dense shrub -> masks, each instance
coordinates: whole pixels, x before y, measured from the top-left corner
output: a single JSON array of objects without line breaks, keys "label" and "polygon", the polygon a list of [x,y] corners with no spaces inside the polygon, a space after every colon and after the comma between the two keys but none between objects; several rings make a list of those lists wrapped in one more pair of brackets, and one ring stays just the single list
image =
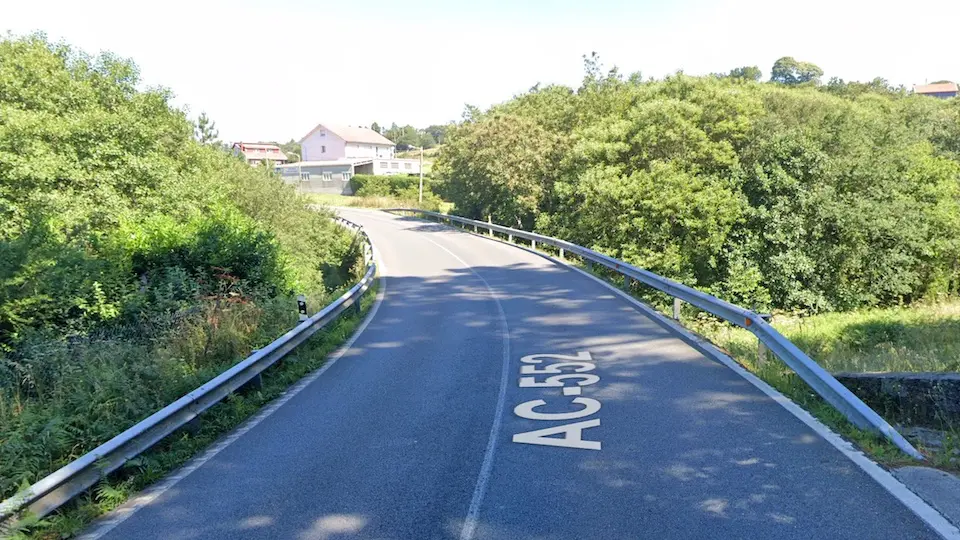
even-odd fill
[{"label": "dense shrub", "polygon": [[351,186],[355,195],[359,197],[372,198],[381,197],[392,198],[404,204],[416,203],[418,207],[434,211],[440,211],[443,201],[438,193],[443,190],[444,184],[430,177],[423,177],[423,203],[417,203],[420,197],[419,184],[420,180],[419,176],[403,175],[355,175],[351,180]]},{"label": "dense shrub", "polygon": [[460,214],[532,228],[601,250],[670,277],[751,306],[826,311],[895,304],[959,291],[960,271],[960,100],[938,100],[866,85],[791,88],[728,78],[672,76],[660,81],[621,77],[614,71],[605,77],[593,68],[577,91],[559,86],[538,88],[469,118],[451,131],[434,169]]},{"label": "dense shrub", "polygon": [[473,114],[450,133],[435,168],[459,214],[494,219],[578,242],[735,301],[753,306],[824,311],[893,304],[959,291],[960,272],[960,99],[942,101],[866,85],[792,88],[740,80],[677,75],[658,81],[601,74],[594,68],[577,91],[557,86],[536,89],[482,113]]},{"label": "dense shrub", "polygon": [[[360,196],[399,196],[402,192],[419,191],[419,176],[407,175],[355,175],[350,180],[352,189],[355,195]],[[424,176],[424,189],[425,193],[434,189],[436,181],[428,176]]]},{"label": "dense shrub", "polygon": [[359,255],[353,235],[333,224],[327,214],[308,209],[305,200],[266,168],[252,168],[216,146],[198,143],[184,112],[171,106],[167,90],[140,91],[136,65],[108,54],[95,58],[36,37],[0,39],[0,499],[98,445],[210,377],[295,324],[293,292],[307,293],[311,307],[321,305],[354,275]]},{"label": "dense shrub", "polygon": [[10,351],[24,330],[52,326],[78,331],[120,316],[124,306],[142,292],[144,279],[157,268],[181,267],[201,283],[218,273],[229,274],[268,294],[323,287],[322,268],[338,268],[351,240],[322,215],[308,210],[296,193],[264,170],[249,167],[214,146],[203,145],[193,140],[193,129],[183,112],[168,105],[169,93],[163,90],[137,91],[137,69],[132,63],[107,55],[94,59],[60,45],[51,45],[39,37],[0,41],[0,345]]}]

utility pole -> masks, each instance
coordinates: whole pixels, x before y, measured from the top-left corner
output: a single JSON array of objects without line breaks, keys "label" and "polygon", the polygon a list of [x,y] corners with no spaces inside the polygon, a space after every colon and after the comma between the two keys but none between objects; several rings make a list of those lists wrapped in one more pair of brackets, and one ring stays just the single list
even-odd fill
[{"label": "utility pole", "polygon": [[423,197],[423,175],[424,177],[423,168],[423,148],[424,147],[420,146],[420,152],[419,175],[420,178],[419,183],[419,203],[423,204],[422,203]]}]

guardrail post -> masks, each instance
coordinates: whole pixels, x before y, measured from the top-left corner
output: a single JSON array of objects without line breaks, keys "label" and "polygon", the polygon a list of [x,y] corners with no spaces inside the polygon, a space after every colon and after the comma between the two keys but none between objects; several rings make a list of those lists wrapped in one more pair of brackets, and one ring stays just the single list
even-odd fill
[{"label": "guardrail post", "polygon": [[673,305],[673,318],[678,321],[680,320],[681,307],[682,301],[678,298],[674,298]]},{"label": "guardrail post", "polygon": [[474,228],[474,232],[478,232],[478,227],[475,223]]},{"label": "guardrail post", "polygon": [[[758,339],[758,365],[762,365],[766,363],[769,349],[762,341]],[[758,314],[764,321],[769,322],[773,319],[771,314]]]},{"label": "guardrail post", "polygon": [[586,259],[585,262],[587,270],[587,271],[592,272],[593,268],[593,265],[591,260],[590,259]]},{"label": "guardrail post", "polygon": [[632,279],[629,275],[624,275],[623,278],[623,289],[628,292],[630,291],[630,290]]},{"label": "guardrail post", "polygon": [[766,363],[768,350],[766,346],[763,342],[758,340],[758,365],[762,365]]},{"label": "guardrail post", "polygon": [[565,257],[565,253],[564,248],[560,248],[559,251],[559,255],[560,259],[564,259]]},{"label": "guardrail post", "polygon": [[510,234],[508,234],[508,242],[512,243],[513,241],[513,237],[512,233]]},{"label": "guardrail post", "polygon": [[536,240],[531,240],[531,246],[533,250],[536,250]]},{"label": "guardrail post", "polygon": [[299,321],[304,321],[308,319],[307,310],[306,300],[305,295],[301,294],[297,296],[297,304],[299,316]]}]

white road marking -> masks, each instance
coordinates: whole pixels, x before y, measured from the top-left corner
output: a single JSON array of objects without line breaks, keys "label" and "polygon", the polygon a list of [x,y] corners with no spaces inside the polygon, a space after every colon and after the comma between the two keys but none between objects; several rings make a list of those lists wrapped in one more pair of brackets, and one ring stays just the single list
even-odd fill
[{"label": "white road marking", "polygon": [[[779,404],[838,450],[946,540],[960,540],[960,530],[935,509],[886,470],[791,400],[741,366],[728,356],[672,320],[634,298],[617,287],[567,262],[517,244],[512,244],[496,238],[483,237],[501,244],[505,249],[510,247],[523,250],[575,271],[605,287],[632,304],[645,314],[661,322],[677,333],[698,344],[698,349],[731,369]],[[546,429],[522,435],[545,434]],[[555,439],[542,438],[543,442]]]},{"label": "white road marking", "polygon": [[[597,441],[583,441],[583,430],[600,426],[600,419],[585,421],[528,432],[516,434],[512,437],[513,442],[518,443],[596,450],[601,450],[601,443]],[[549,436],[563,433],[565,435],[561,438]]]},{"label": "white road marking", "polygon": [[510,368],[510,352],[509,329],[503,308],[498,296],[486,280],[470,265],[452,251],[427,236],[420,236],[445,251],[471,271],[485,286],[493,299],[499,312],[503,342],[502,372],[498,397],[487,445],[475,488],[461,531],[460,540],[471,540],[475,533],[478,522],[479,511],[486,491],[487,484],[491,475],[495,451],[501,428]]},{"label": "white road marking", "polygon": [[385,275],[387,271],[374,245],[374,256],[380,272],[378,291],[373,307],[347,342],[332,354],[324,365],[292,386],[258,413],[217,443],[210,447],[201,455],[189,461],[172,475],[168,476],[159,483],[155,484],[102,518],[92,525],[93,530],[78,536],[78,540],[96,540],[102,537],[124,522],[142,508],[148,505],[237,440],[272,414],[333,366],[353,345],[377,314],[386,292]]},{"label": "white road marking", "polygon": [[563,387],[563,396],[579,396],[581,393],[581,388],[578,386],[574,387]]},{"label": "white road marking", "polygon": [[601,408],[601,403],[595,399],[582,397],[576,397],[571,402],[584,406],[581,409],[569,412],[557,413],[542,413],[534,410],[537,408],[548,404],[542,398],[521,403],[514,408],[514,413],[519,417],[532,420],[545,420],[549,421],[560,420],[569,420],[582,418],[597,413]]}]

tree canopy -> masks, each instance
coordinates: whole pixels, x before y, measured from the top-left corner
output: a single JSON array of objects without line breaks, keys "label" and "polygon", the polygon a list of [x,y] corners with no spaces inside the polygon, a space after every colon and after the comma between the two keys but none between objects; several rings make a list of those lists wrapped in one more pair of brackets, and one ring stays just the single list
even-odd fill
[{"label": "tree canopy", "polygon": [[906,302],[960,291],[960,100],[929,100],[890,87],[881,78],[867,83],[810,84],[823,73],[815,66],[787,58],[779,60],[772,78],[777,84],[759,83],[753,68],[739,68],[722,77],[693,77],[681,74],[650,81],[603,69],[597,57],[585,57],[587,72],[580,89],[541,85],[484,112],[474,108],[446,136],[446,142],[434,169],[460,214],[520,226],[576,242],[750,307],[823,311]]},{"label": "tree canopy", "polygon": [[266,170],[251,168],[214,144],[217,135],[214,123],[203,113],[195,125],[169,103],[171,94],[164,89],[139,90],[138,69],[133,63],[107,53],[95,58],[37,36],[0,40],[0,353],[30,332],[51,328],[60,335],[139,312],[152,287],[176,268],[191,282],[210,285],[226,273],[267,295],[287,290],[323,288],[329,264],[342,255],[336,227],[321,215],[307,210],[294,191]]},{"label": "tree canopy", "polygon": [[798,61],[791,57],[782,57],[775,62],[771,71],[771,81],[787,85],[796,85],[808,83],[812,83],[816,84],[823,75],[823,70],[818,66],[811,63]]}]

